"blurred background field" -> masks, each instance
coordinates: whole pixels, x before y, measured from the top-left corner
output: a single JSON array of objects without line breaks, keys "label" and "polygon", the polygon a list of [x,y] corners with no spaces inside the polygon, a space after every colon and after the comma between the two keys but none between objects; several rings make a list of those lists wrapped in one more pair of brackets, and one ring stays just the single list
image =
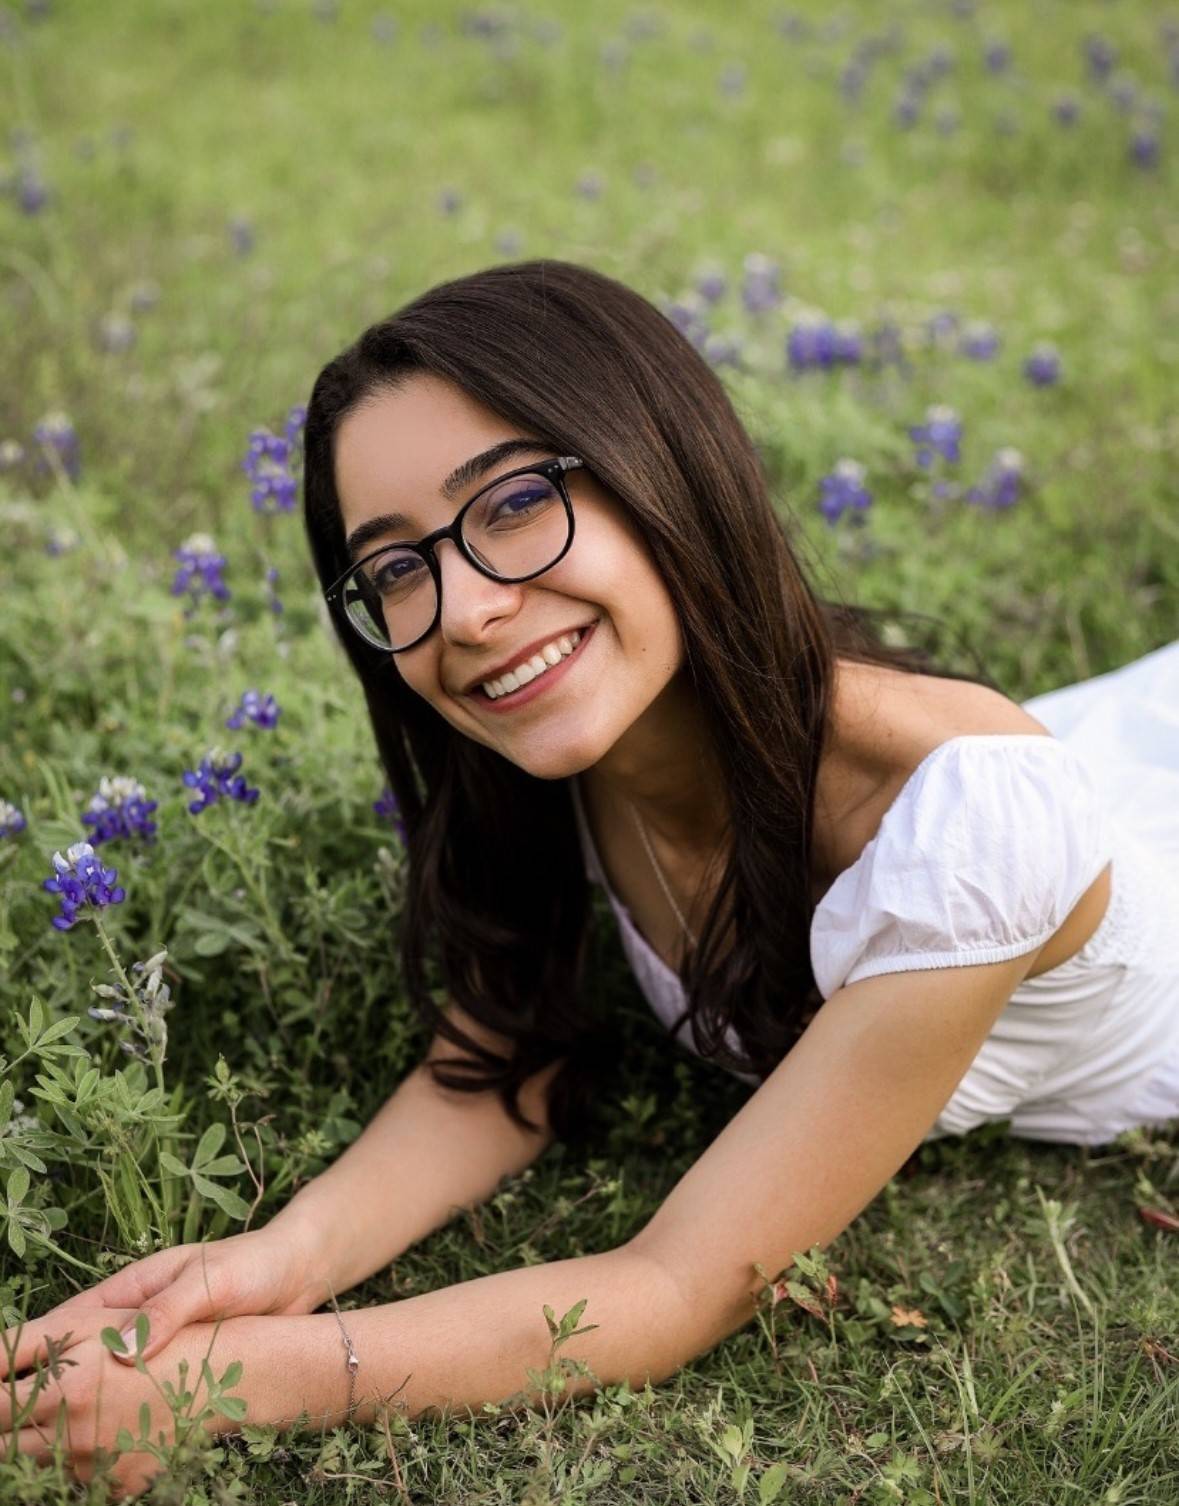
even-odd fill
[{"label": "blurred background field", "polygon": [[[260,1224],[355,1137],[425,1044],[400,995],[394,945],[405,869],[359,691],[329,633],[298,518],[298,414],[319,367],[362,329],[435,282],[496,262],[551,256],[591,264],[655,300],[715,364],[764,456],[776,499],[823,591],[944,623],[950,664],[985,669],[1017,699],[1118,666],[1179,634],[1179,194],[1179,11],[1123,0],[900,3],[466,6],[448,3],[12,0],[0,7],[0,541],[0,813],[0,1044],[13,1062],[34,995],[90,1056],[10,1067],[16,1102],[0,1135],[0,1177],[29,1169],[25,1248],[0,1247],[0,1302],[6,1323],[43,1311],[86,1281],[44,1239],[102,1273],[160,1244],[242,1228],[236,1202],[189,1192],[168,1229],[111,1181],[120,1156],[149,1168],[159,1141],[153,1118],[77,1096],[84,1067],[140,1099],[154,1079],[129,1034],[85,1014],[109,964],[90,927],[52,929],[51,853],[89,835],[82,818],[106,777],[141,782],[157,830],[101,844],[127,895],[105,918],[124,965],[168,947],[167,1088],[185,1145],[235,1113],[253,1160],[234,1185]],[[925,1148],[828,1253],[848,1302],[825,1322],[797,1306],[749,1328],[649,1395],[615,1387],[550,1428],[534,1416],[484,1426],[423,1421],[396,1436],[413,1500],[648,1500],[1033,1501],[1173,1501],[1179,1493],[1179,1305],[1174,1238],[1140,1220],[1138,1204],[1179,1212],[1175,1138],[1134,1134],[1103,1155],[976,1136]],[[626,1043],[584,1147],[558,1147],[486,1208],[430,1238],[347,1300],[375,1303],[508,1266],[600,1249],[633,1233],[746,1096],[718,1070],[667,1052],[601,908],[589,986]],[[389,1472],[382,1439],[342,1433],[226,1444],[217,1470],[260,1500],[333,1497],[325,1470]],[[222,799],[194,816],[183,777],[216,745],[239,753],[255,803]],[[249,688],[274,698],[278,716],[226,724]],[[1070,1294],[1061,1249],[1081,1273],[1095,1316]],[[29,1487],[0,1463],[0,1500]]]}]

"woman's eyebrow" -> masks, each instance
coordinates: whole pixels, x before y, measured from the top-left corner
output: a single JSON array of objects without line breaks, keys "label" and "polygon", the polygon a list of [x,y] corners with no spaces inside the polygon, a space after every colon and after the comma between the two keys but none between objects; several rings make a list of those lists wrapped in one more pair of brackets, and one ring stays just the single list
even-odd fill
[{"label": "woman's eyebrow", "polygon": [[[513,438],[501,442],[462,462],[443,482],[440,491],[442,496],[452,503],[470,485],[498,465],[509,459],[526,454],[537,454],[552,448],[540,441],[526,438]],[[410,520],[404,513],[380,513],[362,523],[347,537],[346,549],[353,560],[368,543],[386,534],[402,532],[410,527]]]}]

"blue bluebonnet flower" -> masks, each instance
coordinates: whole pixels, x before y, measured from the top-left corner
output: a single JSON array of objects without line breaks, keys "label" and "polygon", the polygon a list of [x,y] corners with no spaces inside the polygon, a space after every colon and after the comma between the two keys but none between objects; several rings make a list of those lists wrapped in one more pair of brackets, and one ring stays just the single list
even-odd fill
[{"label": "blue bluebonnet flower", "polygon": [[72,422],[64,412],[56,411],[46,415],[34,428],[33,439],[41,451],[38,461],[38,469],[43,472],[52,468],[46,456],[51,453],[55,455],[65,473],[72,481],[77,481],[80,474],[79,440]]},{"label": "blue bluebonnet flower", "polygon": [[909,427],[910,437],[919,444],[916,458],[917,464],[924,468],[930,466],[935,454],[952,464],[959,461],[963,425],[955,410],[948,405],[931,405],[926,412],[925,424]]},{"label": "blue bluebonnet flower", "polygon": [[145,280],[135,284],[131,289],[128,298],[129,307],[133,313],[145,313],[156,307],[160,300],[161,292],[159,284],[152,280]]},{"label": "blue bluebonnet flower", "polygon": [[210,595],[221,601],[227,600],[231,594],[222,577],[227,561],[226,557],[217,552],[213,539],[208,534],[194,533],[172,554],[181,563],[172,584],[170,594],[180,596],[187,591],[190,596],[189,614],[194,611],[204,595]]},{"label": "blue bluebonnet flower", "polygon": [[255,510],[262,513],[290,512],[296,505],[297,482],[293,472],[302,458],[302,436],[306,420],[306,406],[298,403],[289,410],[281,437],[264,426],[252,431],[242,469],[254,484],[250,497]]},{"label": "blue bluebonnet flower", "polygon": [[233,249],[238,256],[244,256],[253,250],[256,240],[255,230],[251,222],[243,216],[234,216],[228,223],[228,231]]},{"label": "blue bluebonnet flower", "polygon": [[149,960],[132,964],[129,980],[134,990],[133,999],[124,985],[91,984],[92,991],[100,997],[112,1001],[108,1006],[91,1006],[86,1013],[100,1023],[114,1023],[122,1027],[129,1026],[147,1045],[123,1037],[119,1043],[123,1051],[142,1060],[157,1060],[162,1064],[166,1055],[167,1026],[163,1016],[174,1004],[169,985],[163,982],[163,966],[167,956],[167,949],[162,949]]},{"label": "blue bluebonnet flower", "polygon": [[1097,34],[1087,34],[1082,45],[1091,76],[1098,81],[1105,80],[1117,62],[1118,54],[1117,50],[1109,41]]},{"label": "blue bluebonnet flower", "polygon": [[67,525],[50,525],[45,543],[45,553],[51,557],[56,557],[72,551],[79,546],[81,539],[77,531]]},{"label": "blue bluebonnet flower", "polygon": [[805,316],[795,323],[787,336],[786,351],[789,365],[793,370],[826,369],[838,365],[858,364],[862,354],[862,341],[857,327],[849,321],[837,324],[821,316]]},{"label": "blue bluebonnet flower", "polygon": [[662,305],[664,314],[686,338],[699,348],[709,333],[708,310],[702,297],[698,292],[690,291],[675,299]]},{"label": "blue bluebonnet flower", "polygon": [[1054,385],[1060,377],[1060,356],[1055,346],[1047,342],[1041,342],[1035,346],[1023,366],[1023,373],[1032,384],[1039,386]]},{"label": "blue bluebonnet flower", "polygon": [[779,265],[770,258],[759,252],[751,252],[743,259],[742,303],[746,311],[752,314],[768,312],[781,302],[780,280],[781,274]]},{"label": "blue bluebonnet flower", "polygon": [[273,694],[262,695],[255,689],[248,689],[243,693],[240,704],[225,724],[228,729],[239,730],[247,718],[260,728],[271,729],[276,725],[280,711]]},{"label": "blue bluebonnet flower", "polygon": [[994,327],[983,321],[972,321],[963,330],[958,347],[961,353],[971,359],[981,361],[991,360],[1000,348],[1000,338]]},{"label": "blue bluebonnet flower", "polygon": [[714,367],[725,365],[736,366],[740,364],[742,343],[738,337],[724,334],[717,331],[711,331],[705,337],[700,347],[702,355]]},{"label": "blue bluebonnet flower", "polygon": [[273,613],[280,614],[284,611],[284,606],[278,594],[277,585],[280,573],[276,567],[271,566],[266,571],[264,583],[268,593],[268,606]]},{"label": "blue bluebonnet flower", "polygon": [[210,749],[194,771],[185,771],[182,776],[184,785],[200,790],[200,798],[188,804],[189,811],[195,815],[223,797],[250,804],[256,801],[260,793],[259,789],[248,787],[244,776],[236,774],[243,760],[240,752],[229,754],[218,747]]},{"label": "blue bluebonnet flower", "polygon": [[122,902],[125,897],[125,888],[116,885],[118,875],[114,868],[104,868],[99,861],[91,843],[83,841],[69,846],[65,855],[55,851],[52,859],[56,877],[44,880],[42,886],[46,891],[59,895],[62,913],[52,918],[52,925],[59,930],[68,930],[75,924],[79,909],[86,911],[84,918],[88,918],[107,906]]},{"label": "blue bluebonnet flower", "polygon": [[497,253],[504,256],[517,256],[522,249],[523,240],[519,231],[513,228],[506,228],[497,233],[493,243]]},{"label": "blue bluebonnet flower", "polygon": [[14,188],[15,201],[23,214],[30,216],[38,215],[46,206],[53,195],[38,170],[30,164],[22,164],[17,173]]},{"label": "blue bluebonnet flower", "polygon": [[19,441],[10,438],[0,442],[0,473],[15,469],[22,464],[25,459],[26,453],[24,447]]},{"label": "blue bluebonnet flower", "polygon": [[898,126],[906,130],[914,125],[919,117],[921,105],[921,97],[905,89],[896,97],[893,108],[893,117]]},{"label": "blue bluebonnet flower", "polygon": [[1021,495],[1024,464],[1024,456],[1016,449],[1008,447],[997,452],[988,471],[981,484],[968,488],[965,494],[965,501],[994,509],[1003,509],[1014,505]]},{"label": "blue bluebonnet flower", "polygon": [[727,291],[727,280],[722,270],[715,267],[703,268],[697,273],[694,284],[695,290],[707,303],[713,304],[719,301]]},{"label": "blue bluebonnet flower", "polygon": [[1080,113],[1080,102],[1074,95],[1066,93],[1057,96],[1052,105],[1052,112],[1058,123],[1069,127],[1076,122]]},{"label": "blue bluebonnet flower", "polygon": [[856,55],[844,65],[839,76],[839,92],[843,99],[849,103],[856,103],[860,99],[869,74],[868,63]]},{"label": "blue bluebonnet flower", "polygon": [[845,511],[852,510],[863,514],[872,503],[872,495],[864,485],[865,467],[856,461],[845,458],[836,463],[831,473],[821,479],[819,508],[830,525],[834,526]]},{"label": "blue bluebonnet flower", "polygon": [[400,811],[399,805],[392,789],[386,786],[381,796],[372,806],[374,812],[383,818],[391,821],[404,845],[407,841],[407,833]]},{"label": "blue bluebonnet flower", "polygon": [[452,187],[446,187],[439,191],[436,201],[439,212],[445,216],[452,216],[462,207],[464,200],[460,192]]},{"label": "blue bluebonnet flower", "polygon": [[1160,139],[1156,133],[1145,127],[1133,132],[1128,147],[1128,158],[1138,167],[1149,169],[1157,168],[1160,152]]},{"label": "blue bluebonnet flower", "polygon": [[944,310],[938,312],[925,321],[924,328],[927,343],[933,346],[944,345],[950,341],[959,328],[959,319],[957,314],[949,310]]},{"label": "blue bluebonnet flower", "polygon": [[0,799],[0,838],[12,837],[16,835],[27,827],[27,820],[21,811],[14,805],[4,799]]},{"label": "blue bluebonnet flower", "polygon": [[1003,73],[1009,68],[1012,56],[1010,46],[1005,42],[998,40],[993,40],[987,43],[984,52],[984,62],[988,71],[995,74]]},{"label": "blue bluebonnet flower", "polygon": [[144,785],[127,776],[104,776],[82,817],[83,823],[94,828],[89,838],[94,847],[116,838],[142,837],[149,843],[154,840],[157,824],[150,819],[150,813],[157,808],[158,802],[147,800]]}]

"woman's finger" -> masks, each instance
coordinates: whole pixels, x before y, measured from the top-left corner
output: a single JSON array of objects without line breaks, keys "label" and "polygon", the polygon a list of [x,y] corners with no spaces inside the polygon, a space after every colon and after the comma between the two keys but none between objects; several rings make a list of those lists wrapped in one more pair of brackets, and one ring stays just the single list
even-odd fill
[{"label": "woman's finger", "polygon": [[[34,1375],[0,1387],[0,1434],[12,1433],[14,1420],[18,1419],[21,1427],[52,1425],[58,1409],[64,1402],[59,1383],[46,1372],[42,1372],[38,1390],[38,1376]],[[37,1393],[30,1410],[26,1410],[35,1390]]]}]

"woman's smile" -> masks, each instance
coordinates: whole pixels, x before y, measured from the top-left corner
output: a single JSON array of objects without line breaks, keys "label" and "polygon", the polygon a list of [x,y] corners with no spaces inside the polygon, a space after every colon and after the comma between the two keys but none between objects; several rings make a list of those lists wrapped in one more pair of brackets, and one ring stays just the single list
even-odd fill
[{"label": "woman's smile", "polygon": [[582,630],[558,637],[557,643],[568,642],[572,645],[571,653],[564,654],[558,662],[551,664],[546,662],[544,670],[533,669],[527,660],[532,676],[526,683],[520,683],[516,689],[505,689],[504,693],[492,698],[480,683],[469,695],[484,711],[502,714],[530,704],[539,696],[562,681],[579,659],[593,635],[597,624],[595,620]]}]

